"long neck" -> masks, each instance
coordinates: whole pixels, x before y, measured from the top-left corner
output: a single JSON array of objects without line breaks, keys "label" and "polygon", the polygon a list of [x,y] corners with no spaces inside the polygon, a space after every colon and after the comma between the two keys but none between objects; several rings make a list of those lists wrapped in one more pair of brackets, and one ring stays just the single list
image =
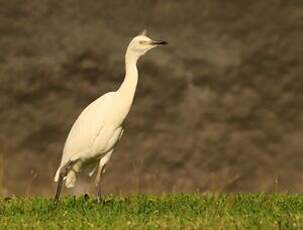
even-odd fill
[{"label": "long neck", "polygon": [[134,97],[138,80],[138,72],[136,64],[139,57],[133,53],[128,51],[127,50],[125,57],[126,72],[125,77],[123,82],[118,90],[118,93],[131,105],[132,102]]}]

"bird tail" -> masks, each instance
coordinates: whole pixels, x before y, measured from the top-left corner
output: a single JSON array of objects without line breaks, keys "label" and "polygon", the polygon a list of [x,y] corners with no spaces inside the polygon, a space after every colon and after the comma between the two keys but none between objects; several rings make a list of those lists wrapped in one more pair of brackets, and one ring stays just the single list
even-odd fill
[{"label": "bird tail", "polygon": [[76,172],[74,170],[70,170],[67,175],[66,178],[65,185],[67,188],[71,188],[74,187],[77,177]]},{"label": "bird tail", "polygon": [[54,182],[58,182],[59,178],[60,171],[61,169],[61,165],[57,170],[54,178]]},{"label": "bird tail", "polygon": [[[77,173],[79,173],[80,172],[81,164],[76,164],[78,163],[74,164],[72,168],[71,168],[67,174],[63,179],[64,181],[65,179],[65,186],[68,188],[74,187],[77,177]],[[62,167],[63,166],[60,166],[57,171],[54,178],[54,181],[57,182],[59,181],[60,171]]]}]

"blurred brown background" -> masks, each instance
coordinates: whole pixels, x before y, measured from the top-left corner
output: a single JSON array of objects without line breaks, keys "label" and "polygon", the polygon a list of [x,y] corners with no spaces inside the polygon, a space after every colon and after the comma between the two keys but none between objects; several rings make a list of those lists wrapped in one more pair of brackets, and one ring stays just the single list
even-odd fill
[{"label": "blurred brown background", "polygon": [[[105,92],[117,89],[124,76],[124,53],[129,41],[143,29],[148,28],[151,38],[168,40],[169,46],[153,50],[141,59],[139,64],[140,76],[135,102],[126,122],[126,131],[112,159],[103,183],[105,193],[221,191],[303,192],[303,61],[303,4],[302,0],[232,1],[208,0],[199,1],[187,0],[147,1],[131,0],[99,1],[63,0],[59,1],[45,0],[0,0],[0,149],[4,163],[3,191],[7,195],[51,195],[56,187],[52,180],[60,159],[65,139],[73,122],[87,105]],[[94,182],[86,174],[81,177],[72,193],[92,192]]]}]

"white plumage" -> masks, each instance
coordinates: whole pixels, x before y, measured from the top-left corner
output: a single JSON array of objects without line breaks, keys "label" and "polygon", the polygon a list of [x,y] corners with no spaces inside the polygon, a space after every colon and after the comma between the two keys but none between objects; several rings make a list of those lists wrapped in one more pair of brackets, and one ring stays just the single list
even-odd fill
[{"label": "white plumage", "polygon": [[100,97],[85,108],[74,123],[65,143],[61,162],[55,176],[55,182],[59,182],[55,199],[58,200],[61,190],[61,184],[64,179],[66,187],[73,187],[75,183],[77,175],[80,171],[82,167],[89,163],[98,162],[99,160],[98,170],[96,178],[96,185],[98,189],[99,200],[101,197],[101,186],[100,188],[101,177],[105,166],[109,160],[116,144],[123,134],[123,123],[131,107],[136,89],[138,78],[138,73],[136,64],[138,59],[149,50],[157,46],[166,44],[166,42],[153,40],[146,36],[145,32],[132,40],[127,49],[125,57],[126,72],[124,80],[120,87],[117,91],[107,93]]}]

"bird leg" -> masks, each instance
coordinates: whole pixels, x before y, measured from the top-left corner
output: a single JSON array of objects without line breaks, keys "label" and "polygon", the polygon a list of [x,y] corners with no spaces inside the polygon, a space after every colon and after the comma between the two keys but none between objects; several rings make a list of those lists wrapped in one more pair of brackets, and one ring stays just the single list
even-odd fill
[{"label": "bird leg", "polygon": [[105,172],[105,167],[110,159],[113,151],[113,149],[106,154],[106,155],[100,159],[99,165],[96,177],[96,183],[95,183],[97,191],[97,196],[98,203],[100,203],[102,199],[101,198],[101,182],[102,176]]},{"label": "bird leg", "polygon": [[62,188],[63,181],[64,177],[65,177],[72,166],[73,165],[71,161],[70,161],[60,169],[59,177],[56,193],[54,198],[54,202],[57,203],[59,200],[60,195]]},{"label": "bird leg", "polygon": [[98,169],[98,171],[96,179],[97,196],[97,202],[100,203],[101,203],[102,199],[101,186],[101,182],[102,176],[105,172],[105,166],[107,165],[102,165],[104,166],[100,166]]}]

